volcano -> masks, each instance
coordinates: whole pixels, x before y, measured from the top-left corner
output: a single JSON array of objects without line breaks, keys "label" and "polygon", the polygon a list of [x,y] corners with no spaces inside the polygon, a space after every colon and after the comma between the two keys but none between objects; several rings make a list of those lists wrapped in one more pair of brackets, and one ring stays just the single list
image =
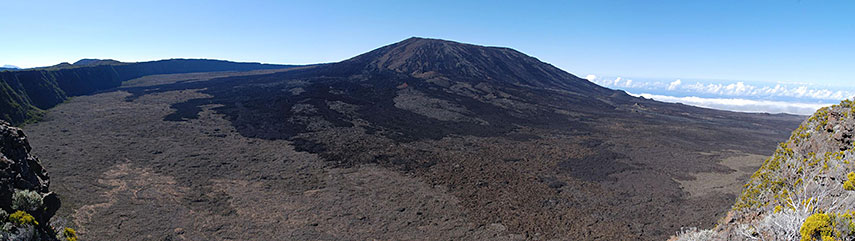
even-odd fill
[{"label": "volcano", "polygon": [[[121,88],[75,99],[50,111],[45,121],[27,127],[38,149],[89,148],[103,134],[98,150],[72,157],[53,155],[48,168],[64,177],[56,186],[93,193],[120,195],[111,203],[85,195],[72,195],[62,211],[98,213],[79,223],[90,230],[112,233],[111,239],[129,238],[141,230],[181,230],[181,235],[211,235],[212,225],[218,236],[251,239],[274,236],[286,239],[486,239],[663,240],[685,226],[709,227],[725,213],[748,177],[803,118],[798,116],[730,112],[655,101],[599,86],[511,48],[480,46],[436,39],[410,38],[340,62],[261,72],[150,76],[126,82]],[[121,194],[146,181],[122,173],[136,173],[159,180],[158,188],[138,187],[175,198],[146,198]],[[116,230],[97,221],[119,218],[119,212],[137,221]],[[169,214],[181,216],[173,222],[145,222]],[[123,182],[130,186],[115,190],[98,183]],[[91,166],[88,175],[66,163]],[[69,131],[53,135],[50,126],[68,127]],[[175,238],[177,231],[157,234],[153,238]],[[229,220],[246,220],[240,225]]]}]

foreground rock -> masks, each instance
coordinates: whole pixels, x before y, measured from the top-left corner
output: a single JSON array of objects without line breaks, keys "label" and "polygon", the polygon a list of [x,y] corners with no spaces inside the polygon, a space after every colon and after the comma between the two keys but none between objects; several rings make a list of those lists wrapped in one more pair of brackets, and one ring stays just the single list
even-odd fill
[{"label": "foreground rock", "polygon": [[684,233],[675,239],[682,240],[855,240],[855,171],[855,144],[852,139],[855,134],[855,102],[847,100],[838,105],[820,109],[795,130],[789,140],[781,144],[776,151],[750,179],[733,208],[714,230],[694,230]]},{"label": "foreground rock", "polygon": [[77,240],[73,230],[61,228],[62,223],[51,223],[51,219],[60,207],[60,200],[56,194],[49,191],[50,179],[47,172],[42,166],[39,160],[30,154],[31,149],[26,136],[21,129],[10,126],[7,122],[0,121],[0,221],[4,222],[0,230],[0,240]]}]

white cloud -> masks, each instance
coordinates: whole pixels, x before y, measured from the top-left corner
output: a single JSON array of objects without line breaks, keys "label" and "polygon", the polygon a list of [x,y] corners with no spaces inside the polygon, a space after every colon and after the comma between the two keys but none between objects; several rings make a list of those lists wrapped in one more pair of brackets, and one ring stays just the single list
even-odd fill
[{"label": "white cloud", "polygon": [[584,76],[587,80],[597,84],[604,87],[619,89],[632,88],[651,88],[656,85],[660,85],[660,83],[655,83],[643,81],[635,81],[632,79],[625,79],[621,77],[616,77],[613,79],[608,79],[591,74]]},{"label": "white cloud", "polygon": [[709,108],[748,112],[786,113],[808,115],[813,113],[816,109],[829,103],[836,103],[841,100],[855,98],[855,88],[838,88],[830,86],[822,86],[806,83],[791,83],[736,82],[709,81],[705,80],[683,82],[680,78],[670,82],[652,79],[644,79],[636,80],[619,77],[605,78],[590,74],[585,79],[602,86],[615,89],[622,89],[638,93],[664,93],[672,96],[644,94],[647,98],[655,96],[657,100],[668,102],[676,102]]},{"label": "white cloud", "polygon": [[855,93],[846,91],[839,90],[835,91],[827,89],[813,89],[803,85],[794,87],[788,87],[777,83],[774,87],[768,86],[759,87],[739,82],[726,85],[720,84],[703,84],[697,81],[695,84],[685,85],[682,89],[693,92],[726,96],[740,96],[763,97],[779,97],[808,98],[822,100],[841,100],[853,97]]},{"label": "white cloud", "polygon": [[604,87],[629,90],[642,91],[650,91],[655,93],[657,90],[680,91],[683,96],[690,94],[707,96],[711,95],[725,97],[738,97],[748,99],[787,99],[785,98],[820,100],[829,100],[838,101],[855,97],[855,90],[833,89],[829,89],[819,88],[801,84],[797,85],[791,85],[780,83],[774,84],[774,86],[753,85],[745,82],[725,83],[704,83],[697,81],[692,84],[684,82],[680,79],[670,82],[666,82],[650,80],[643,80],[639,81],[620,77],[609,79],[592,74],[588,74],[585,79]]},{"label": "white cloud", "polygon": [[590,74],[586,76],[585,79],[587,79],[589,81],[594,82],[597,78],[597,76],[592,74]]},{"label": "white cloud", "polygon": [[794,102],[772,101],[753,100],[734,98],[704,98],[691,96],[687,97],[679,97],[659,95],[649,94],[644,93],[639,95],[631,94],[635,96],[639,96],[665,102],[680,103],[708,108],[745,112],[776,113],[784,113],[804,115],[808,115],[812,114],[821,107],[833,105],[829,103],[806,103]]},{"label": "white cloud", "polygon": [[621,77],[617,77],[614,79],[606,79],[595,76],[597,75],[589,74],[584,78],[592,82],[605,87],[613,87],[611,88],[620,87],[632,87],[632,80],[628,80],[624,81]]},{"label": "white cloud", "polygon": [[677,80],[670,83],[667,89],[670,90],[675,90],[678,86],[682,84],[682,81],[679,79],[677,79]]}]

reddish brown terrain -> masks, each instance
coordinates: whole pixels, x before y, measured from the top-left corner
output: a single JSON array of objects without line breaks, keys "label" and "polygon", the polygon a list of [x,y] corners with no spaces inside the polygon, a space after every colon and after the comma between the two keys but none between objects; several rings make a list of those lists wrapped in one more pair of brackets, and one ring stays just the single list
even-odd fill
[{"label": "reddish brown terrain", "polygon": [[42,121],[25,127],[35,151],[53,177],[52,190],[61,196],[64,204],[58,215],[70,217],[84,240],[517,240],[525,239],[590,240],[664,240],[684,226],[711,227],[732,204],[741,186],[779,142],[785,139],[804,117],[720,111],[633,97],[621,91],[606,89],[514,50],[430,39],[412,38],[336,63],[277,70],[156,75],[124,82],[121,87],[90,95],[80,96],[49,110]]}]

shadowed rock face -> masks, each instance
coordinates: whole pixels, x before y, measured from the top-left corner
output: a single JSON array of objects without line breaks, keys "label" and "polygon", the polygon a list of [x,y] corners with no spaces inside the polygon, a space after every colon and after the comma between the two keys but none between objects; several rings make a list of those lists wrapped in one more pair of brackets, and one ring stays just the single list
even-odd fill
[{"label": "shadowed rock face", "polygon": [[30,154],[31,148],[26,136],[21,129],[14,127],[3,121],[0,121],[0,208],[9,213],[14,212],[12,205],[12,196],[15,190],[30,190],[35,191],[42,195],[45,208],[31,213],[42,226],[40,228],[46,229],[50,219],[60,207],[60,203],[58,197],[49,191],[50,179],[47,172],[42,166],[40,161],[35,157]]},{"label": "shadowed rock face", "polygon": [[241,71],[289,68],[293,66],[252,63],[240,63],[216,60],[194,59],[174,59],[132,63],[125,63],[112,60],[103,60],[85,59],[77,62],[73,65],[65,63],[49,67],[10,71],[0,71],[0,120],[4,120],[16,125],[36,121],[41,115],[43,110],[56,106],[71,97],[90,94],[118,87],[125,81],[149,75],[200,72],[227,71]]},{"label": "shadowed rock face", "polygon": [[[57,156],[51,170],[61,170],[75,189],[116,196],[109,201],[85,196],[73,196],[69,213],[100,213],[78,223],[92,232],[110,232],[110,238],[123,239],[146,230],[185,230],[198,236],[206,233],[194,223],[216,226],[224,236],[244,234],[242,227],[264,227],[256,230],[283,230],[284,239],[404,239],[425,236],[429,239],[483,239],[662,240],[685,226],[710,226],[738,194],[728,190],[685,190],[681,183],[691,183],[700,172],[705,179],[736,171],[717,162],[734,156],[767,155],[798,123],[802,117],[728,112],[657,102],[601,87],[511,49],[471,45],[442,40],[412,38],[336,63],[304,67],[263,74],[246,74],[194,80],[179,75],[161,76],[123,86],[117,91],[79,98],[47,114],[48,121],[27,127],[46,136],[40,144],[57,150],[92,149],[76,158]],[[115,174],[145,166],[144,174],[175,187],[163,188],[166,205],[115,190],[104,190],[97,180],[108,183],[147,183]],[[302,210],[302,215],[319,217],[307,227],[286,214],[269,214],[270,220],[256,222],[247,211],[270,207],[236,200],[263,200],[279,189],[295,191],[287,198],[297,200],[278,210]],[[141,207],[151,207],[186,218],[170,223],[127,222],[121,231],[99,226],[99,221],[127,217],[117,215],[132,213],[134,220],[158,220]],[[445,206],[430,205],[399,197],[405,192],[383,183],[409,183],[427,200],[438,197]],[[396,207],[387,212],[369,199],[347,194],[350,186],[361,188],[353,192],[383,190],[374,198]],[[357,179],[338,179],[335,173],[359,172],[368,168],[394,180],[379,182],[375,175],[353,174]],[[67,163],[81,161],[93,171],[80,175]],[[451,233],[416,231],[458,227]],[[333,209],[305,205],[332,202]],[[245,220],[246,226],[228,225],[228,220]],[[201,190],[222,190],[215,198]],[[265,153],[280,153],[283,157],[274,160]],[[179,196],[201,201],[185,204]],[[67,133],[50,134],[67,126]],[[87,139],[111,140],[88,144]],[[94,126],[91,131],[80,130],[79,126]],[[171,234],[158,234],[155,238],[167,238]],[[242,239],[263,239],[256,235]]]}]

